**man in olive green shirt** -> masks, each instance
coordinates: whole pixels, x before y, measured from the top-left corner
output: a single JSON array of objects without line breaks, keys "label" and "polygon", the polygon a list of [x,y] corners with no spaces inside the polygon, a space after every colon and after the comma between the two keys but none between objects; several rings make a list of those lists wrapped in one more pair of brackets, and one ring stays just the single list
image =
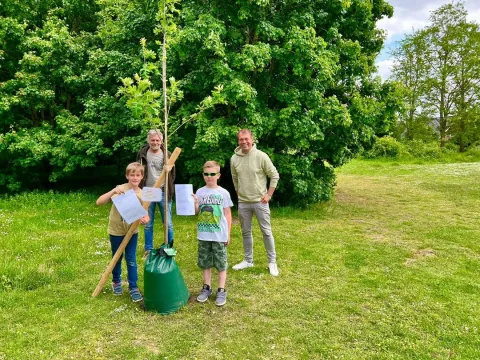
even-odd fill
[{"label": "man in olive green shirt", "polygon": [[[276,261],[275,243],[271,228],[269,202],[276,188],[279,178],[278,172],[267,154],[257,149],[254,143],[252,134],[249,129],[242,129],[237,135],[238,145],[231,159],[231,170],[234,186],[238,196],[238,213],[241,226],[244,248],[244,260],[238,264],[233,266],[233,270],[240,270],[253,266],[253,249],[252,220],[254,213],[257,218],[262,233],[265,246],[267,252],[269,272],[273,276],[278,276],[279,273]],[[270,178],[270,183],[267,191],[267,177]]]}]

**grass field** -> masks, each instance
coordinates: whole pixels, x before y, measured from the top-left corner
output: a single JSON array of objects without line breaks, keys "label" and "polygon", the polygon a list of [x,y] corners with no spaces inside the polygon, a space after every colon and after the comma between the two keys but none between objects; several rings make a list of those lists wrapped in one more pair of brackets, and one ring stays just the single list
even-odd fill
[{"label": "grass field", "polygon": [[[480,163],[434,164],[406,164],[390,162],[356,160],[338,171],[338,184],[334,200],[303,210],[284,208],[272,210],[280,277],[274,278],[267,273],[266,255],[257,227],[255,231],[255,267],[239,272],[229,271],[227,283],[228,299],[224,308],[217,308],[212,300],[203,305],[193,301],[176,313],[166,316],[144,311],[125,294],[115,298],[108,285],[96,299],[91,296],[110,257],[106,229],[109,206],[95,207],[95,199],[99,194],[76,193],[72,194],[31,193],[0,200],[0,359],[374,359],[480,359]],[[196,264],[195,217],[175,217],[177,260],[193,299],[202,287],[201,274]],[[243,259],[239,222],[233,225],[229,259],[231,265]],[[138,253],[140,287],[143,291],[143,252],[140,245]]]}]

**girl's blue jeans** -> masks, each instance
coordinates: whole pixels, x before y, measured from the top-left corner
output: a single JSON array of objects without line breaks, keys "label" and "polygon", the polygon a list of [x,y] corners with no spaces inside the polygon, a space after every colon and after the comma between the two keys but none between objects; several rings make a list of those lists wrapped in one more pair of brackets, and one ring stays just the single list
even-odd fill
[{"label": "girl's blue jeans", "polygon": [[[162,225],[164,222],[164,198],[161,202],[151,202],[148,209],[148,214],[150,219],[149,223],[145,225],[144,230],[145,246],[145,250],[148,251],[153,249],[153,241],[155,209],[157,205],[161,213]],[[172,221],[172,201],[169,201],[168,204],[169,213],[168,226],[168,241],[170,246],[173,246],[174,237],[174,233]]]},{"label": "girl's blue jeans", "polygon": [[[119,259],[112,272],[113,278],[113,282],[116,283],[121,282],[121,267],[123,255],[125,254],[125,258],[127,267],[127,276],[129,285],[129,289],[137,288],[138,274],[137,264],[136,259],[136,250],[138,239],[138,233],[137,233],[132,235],[132,236],[126,247],[124,252]],[[112,257],[113,257],[120,245],[124,238],[124,236],[120,236],[110,235],[110,240],[112,252]]]}]

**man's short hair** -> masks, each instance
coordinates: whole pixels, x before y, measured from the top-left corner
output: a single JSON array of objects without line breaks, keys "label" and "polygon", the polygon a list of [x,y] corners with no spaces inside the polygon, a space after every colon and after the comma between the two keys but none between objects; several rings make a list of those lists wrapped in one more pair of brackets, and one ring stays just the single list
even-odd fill
[{"label": "man's short hair", "polygon": [[237,136],[237,140],[239,136],[239,135],[243,133],[248,133],[253,140],[253,135],[250,129],[246,128],[244,129],[240,129],[242,130],[238,131]]},{"label": "man's short hair", "polygon": [[144,175],[144,166],[138,162],[133,162],[129,164],[128,165],[126,168],[126,172],[125,172],[127,176],[132,172],[138,171],[139,169],[143,177]]},{"label": "man's short hair", "polygon": [[163,136],[162,132],[158,129],[152,129],[148,131],[147,136],[147,143],[149,139],[149,138],[154,135],[158,135],[161,141],[163,141]]},{"label": "man's short hair", "polygon": [[203,169],[211,167],[212,168],[216,168],[216,169],[219,173],[220,169],[220,165],[215,161],[208,161],[203,165]]}]

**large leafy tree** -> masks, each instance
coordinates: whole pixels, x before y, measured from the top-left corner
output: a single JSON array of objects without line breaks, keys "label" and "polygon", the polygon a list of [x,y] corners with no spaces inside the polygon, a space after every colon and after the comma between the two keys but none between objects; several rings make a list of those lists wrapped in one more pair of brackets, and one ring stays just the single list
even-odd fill
[{"label": "large leafy tree", "polygon": [[450,122],[454,112],[455,104],[456,88],[453,80],[458,70],[457,54],[458,48],[457,40],[459,33],[459,26],[465,22],[467,13],[461,3],[444,5],[433,12],[430,18],[432,25],[425,29],[422,33],[428,46],[425,53],[425,60],[429,65],[427,79],[427,86],[425,95],[426,105],[432,107],[438,115],[438,127],[440,138],[440,146],[443,147],[448,138],[450,126]]},{"label": "large leafy tree", "polygon": [[457,71],[452,79],[456,89],[455,96],[455,113],[451,122],[454,141],[458,144],[460,152],[466,151],[467,146],[480,140],[480,120],[478,116],[480,108],[480,34],[479,24],[474,23],[467,23],[465,22],[459,25],[457,56]]},{"label": "large leafy tree", "polygon": [[[115,97],[120,78],[130,73],[132,68],[138,67],[138,38],[151,33],[155,18],[137,14],[145,9],[138,6],[139,2],[125,2],[125,7],[121,8],[118,2],[103,2],[70,0],[66,1],[23,2],[6,1],[5,11],[0,19],[0,34],[8,50],[4,50],[0,79],[0,160],[2,168],[9,169],[0,175],[0,184],[11,189],[45,186],[62,178],[67,179],[81,170],[91,168],[103,163],[118,164],[123,168],[125,162],[131,161],[132,143],[137,147],[140,128],[139,122],[132,121],[130,113]],[[117,15],[123,31],[111,26],[110,17]],[[87,177],[92,178],[91,170]]]},{"label": "large leafy tree", "polygon": [[183,4],[180,22],[180,31],[173,47],[171,61],[176,65],[173,75],[182,80],[184,97],[172,122],[179,125],[195,110],[196,106],[215,86],[222,85],[226,105],[219,105],[197,117],[196,121],[188,123],[176,135],[175,142],[190,151],[183,154],[186,172],[193,175],[198,171],[199,159],[215,158],[227,166],[236,142],[236,132],[243,127],[253,128],[259,148],[267,152],[279,168],[282,180],[278,194],[282,203],[307,203],[329,198],[334,182],[333,168],[341,165],[354,156],[362,146],[367,146],[373,141],[375,134],[386,132],[393,118],[394,101],[387,96],[392,88],[373,79],[374,60],[383,45],[383,35],[375,26],[376,20],[392,14],[392,7],[382,1],[243,1],[229,2],[211,1],[191,1]]},{"label": "large leafy tree", "polygon": [[74,121],[84,108],[82,97],[87,87],[83,72],[87,61],[87,50],[93,41],[91,36],[83,30],[92,30],[95,17],[96,6],[93,2],[65,1],[60,9],[54,1],[25,3],[7,2],[0,24],[13,25],[0,33],[8,47],[0,80],[0,160],[3,168],[8,169],[0,177],[0,183],[14,189],[29,183],[43,184],[49,179],[54,180],[62,173],[70,173],[79,166],[92,166],[95,162],[90,154],[95,151],[92,142],[96,142],[88,126]]},{"label": "large leafy tree", "polygon": [[398,135],[408,140],[425,140],[435,138],[434,130],[431,126],[433,112],[430,107],[425,106],[425,98],[427,78],[427,70],[429,66],[426,61],[425,54],[427,46],[426,39],[422,36],[421,31],[417,31],[412,34],[406,36],[392,52],[392,54],[396,61],[392,69],[392,78],[404,86],[400,95],[404,101],[404,110],[401,114],[397,128]]},{"label": "large leafy tree", "polygon": [[[331,195],[335,179],[333,169],[349,160],[363,147],[371,144],[377,134],[387,133],[398,106],[394,84],[381,82],[371,76],[375,70],[374,61],[383,44],[383,33],[376,28],[376,22],[383,17],[392,15],[393,8],[384,1],[345,0],[337,1],[278,0],[200,1],[181,2],[180,12],[173,20],[179,29],[172,37],[168,51],[169,76],[180,80],[172,82],[182,90],[183,100],[172,104],[170,117],[171,143],[185,149],[177,164],[183,180],[195,182],[202,161],[214,158],[224,165],[228,175],[228,161],[236,144],[236,131],[247,126],[254,131],[259,148],[269,153],[280,172],[282,179],[277,198],[283,203],[305,204],[327,198]],[[9,41],[16,44],[17,53],[8,54],[13,69],[1,78],[2,115],[14,115],[3,127],[0,142],[1,162],[30,172],[35,166],[44,168],[51,181],[73,173],[76,169],[110,162],[118,165],[130,159],[143,140],[143,130],[150,125],[130,111],[125,98],[115,97],[121,79],[148,69],[151,89],[161,89],[161,76],[154,71],[161,56],[150,57],[151,67],[146,66],[142,53],[158,54],[160,49],[154,30],[157,26],[158,2],[148,0],[99,0],[84,8],[79,0],[70,0],[68,9],[80,9],[88,21],[85,25],[65,15],[68,8],[54,1],[42,3],[48,10],[24,16],[26,23],[14,17],[15,31],[8,35]],[[18,160],[25,151],[29,154],[28,161]],[[18,174],[10,177],[12,185],[21,178]],[[148,40],[143,50],[139,43],[141,37]]]},{"label": "large leafy tree", "polygon": [[394,78],[404,84],[407,111],[402,120],[406,130],[404,134],[407,139],[420,138],[425,136],[426,125],[431,125],[432,119],[436,119],[437,137],[442,148],[449,139],[458,144],[460,152],[480,139],[479,131],[478,112],[480,96],[480,33],[478,24],[467,22],[467,13],[462,2],[444,5],[432,12],[429,26],[405,38],[393,53],[397,63],[393,69]]}]

